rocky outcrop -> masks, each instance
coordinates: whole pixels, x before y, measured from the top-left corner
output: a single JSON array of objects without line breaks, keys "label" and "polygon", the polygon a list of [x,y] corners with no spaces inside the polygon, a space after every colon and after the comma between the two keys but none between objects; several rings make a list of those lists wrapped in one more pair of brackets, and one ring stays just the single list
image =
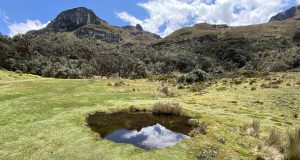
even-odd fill
[{"label": "rocky outcrop", "polygon": [[296,6],[289,9],[284,12],[282,12],[272,17],[269,22],[281,21],[289,19],[299,19],[300,17],[300,5],[298,6]]},{"label": "rocky outcrop", "polygon": [[136,27],[136,29],[140,31],[144,31],[141,25],[139,24],[137,24]]},{"label": "rocky outcrop", "polygon": [[56,32],[61,31],[73,31],[83,26],[90,24],[94,24],[99,25],[102,23],[108,24],[103,20],[102,20],[98,17],[96,15],[92,10],[82,7],[78,7],[80,8],[76,8],[65,11],[59,14],[59,15],[45,28],[50,29]]},{"label": "rocky outcrop", "polygon": [[121,40],[121,36],[119,34],[109,33],[106,32],[101,30],[97,30],[92,28],[83,27],[75,31],[74,34],[79,38],[87,38],[91,37],[108,42],[120,42]]}]

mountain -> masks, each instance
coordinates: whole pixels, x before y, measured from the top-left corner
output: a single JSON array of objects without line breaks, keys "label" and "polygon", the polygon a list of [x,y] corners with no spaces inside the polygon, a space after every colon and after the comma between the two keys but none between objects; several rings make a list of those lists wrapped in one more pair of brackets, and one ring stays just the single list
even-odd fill
[{"label": "mountain", "polygon": [[148,44],[155,40],[160,39],[160,36],[149,32],[144,31],[141,25],[133,26],[118,27],[110,25],[109,23],[101,19],[91,10],[83,7],[67,10],[61,13],[52,21],[48,24],[46,28],[36,31],[28,32],[31,34],[44,34],[51,33],[66,32],[74,35],[78,38],[92,38],[108,42],[123,43],[123,44],[127,43],[131,43],[133,44],[137,43],[144,44]]},{"label": "mountain", "polygon": [[223,73],[245,71],[258,72],[300,71],[300,21],[297,17],[299,12],[298,6],[277,15],[268,23],[245,26],[214,25],[205,23],[197,24],[191,27],[183,28],[174,32],[165,38],[161,38],[157,35],[143,30],[142,25],[117,27],[101,19],[91,10],[81,7],[68,10],[61,13],[43,29],[35,31],[31,31],[24,35],[12,38],[0,37],[0,67],[10,70],[50,77],[67,78],[82,78],[96,76],[119,76],[127,78],[139,78],[155,74],[164,74],[176,71],[184,73],[195,71],[201,73],[206,72],[211,75],[216,76]]},{"label": "mountain", "polygon": [[269,22],[281,21],[289,19],[300,19],[300,4],[299,6],[295,6],[289,9],[284,12],[279,13],[271,18]]}]

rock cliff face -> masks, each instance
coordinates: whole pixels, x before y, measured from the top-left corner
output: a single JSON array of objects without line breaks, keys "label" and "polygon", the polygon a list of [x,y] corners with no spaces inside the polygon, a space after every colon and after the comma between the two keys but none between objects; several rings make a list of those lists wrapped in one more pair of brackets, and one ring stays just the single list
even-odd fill
[{"label": "rock cliff face", "polygon": [[101,24],[106,24],[108,23],[96,16],[96,15],[93,11],[83,7],[79,7],[81,8],[76,8],[69,10],[63,12],[58,15],[47,27],[49,29],[51,29],[56,32],[59,31],[73,31],[83,26],[90,24],[96,24],[100,25]]},{"label": "rock cliff face", "polygon": [[82,39],[83,38],[94,38],[100,40],[102,40],[108,42],[119,42],[121,41],[121,37],[120,34],[109,33],[101,30],[97,30],[92,28],[84,27],[75,31],[74,33],[77,37]]},{"label": "rock cliff face", "polygon": [[269,22],[281,21],[289,19],[300,19],[300,5],[298,6],[296,6],[289,9],[284,12],[282,12],[272,17]]}]

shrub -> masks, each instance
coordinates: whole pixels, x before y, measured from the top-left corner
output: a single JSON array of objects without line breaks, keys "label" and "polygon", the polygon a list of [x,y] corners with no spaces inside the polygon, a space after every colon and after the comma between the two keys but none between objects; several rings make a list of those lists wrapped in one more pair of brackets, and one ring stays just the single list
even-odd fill
[{"label": "shrub", "polygon": [[191,74],[187,74],[185,77],[185,81],[188,83],[191,83],[198,82],[198,78],[199,79],[197,75],[193,73],[189,73]]},{"label": "shrub", "polygon": [[179,83],[178,85],[177,83],[177,89],[185,89],[185,86],[183,84]]},{"label": "shrub", "polygon": [[300,55],[297,55],[293,57],[292,62],[293,67],[295,68],[300,66]]},{"label": "shrub", "polygon": [[243,71],[241,74],[246,77],[249,78],[260,77],[261,75],[261,73],[257,71],[251,70],[245,70],[247,71]]},{"label": "shrub", "polygon": [[300,128],[296,128],[295,130],[289,133],[289,144],[287,148],[287,150],[286,157],[284,157],[288,160],[299,160],[300,158]]},{"label": "shrub", "polygon": [[189,83],[202,82],[208,80],[209,76],[208,73],[205,72],[205,71],[198,69],[196,70],[195,70],[185,75],[182,75],[178,80],[178,82],[183,83]]},{"label": "shrub", "polygon": [[195,62],[193,56],[189,55],[191,56],[186,56],[190,54],[181,54],[178,56],[178,60],[176,64],[176,68],[181,72],[190,72],[195,66]]},{"label": "shrub", "polygon": [[274,72],[282,72],[286,71],[290,68],[289,65],[284,62],[278,62],[274,63],[271,67],[271,71]]},{"label": "shrub", "polygon": [[182,107],[177,103],[166,103],[159,102],[155,103],[152,107],[152,112],[156,114],[161,114],[176,115],[180,115],[182,110]]},{"label": "shrub", "polygon": [[216,157],[218,153],[217,149],[213,147],[209,147],[209,148],[201,150],[200,152],[196,154],[196,158],[199,160],[212,160]]}]

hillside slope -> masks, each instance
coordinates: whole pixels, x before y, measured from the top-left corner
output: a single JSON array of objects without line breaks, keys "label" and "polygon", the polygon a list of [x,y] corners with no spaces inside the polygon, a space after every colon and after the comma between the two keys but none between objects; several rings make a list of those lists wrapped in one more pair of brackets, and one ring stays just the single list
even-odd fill
[{"label": "hillside slope", "polygon": [[58,15],[46,28],[36,31],[32,31],[22,36],[17,36],[11,39],[6,37],[0,37],[0,50],[2,54],[0,56],[0,67],[10,70],[40,75],[49,77],[72,78],[78,78],[91,77],[95,75],[102,76],[119,76],[129,78],[140,78],[155,74],[163,74],[178,71],[186,73],[196,69],[200,69],[212,75],[216,75],[232,71],[244,70],[245,71],[261,71],[266,72],[270,71],[274,72],[294,70],[292,71],[299,71],[300,63],[300,21],[296,18],[298,14],[298,9],[294,17],[290,16],[286,19],[258,25],[240,26],[235,27],[224,25],[198,24],[194,26],[181,29],[162,39],[157,35],[144,31],[141,25],[119,27],[113,26],[96,16],[94,12],[86,8],[81,7],[65,11]]}]

